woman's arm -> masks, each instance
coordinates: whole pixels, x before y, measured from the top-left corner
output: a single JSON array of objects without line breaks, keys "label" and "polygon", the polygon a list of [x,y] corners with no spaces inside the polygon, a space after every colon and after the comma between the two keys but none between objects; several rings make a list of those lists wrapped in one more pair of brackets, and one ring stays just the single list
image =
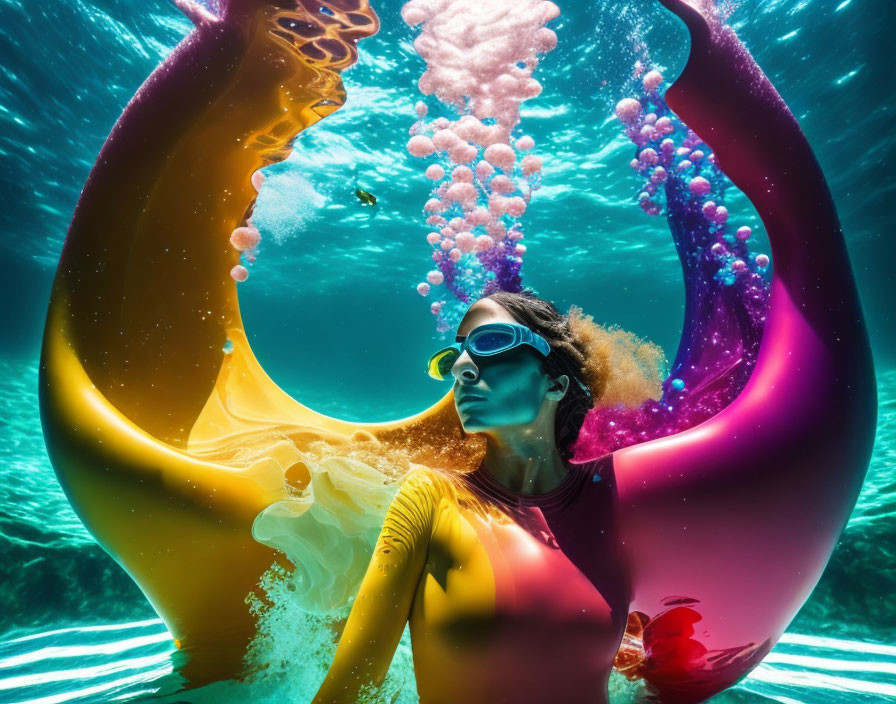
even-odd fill
[{"label": "woman's arm", "polygon": [[342,634],[332,665],[312,704],[355,703],[360,690],[367,685],[379,686],[384,679],[408,619],[426,559],[439,495],[430,469],[419,469],[412,472],[404,482],[390,505],[370,563]]}]

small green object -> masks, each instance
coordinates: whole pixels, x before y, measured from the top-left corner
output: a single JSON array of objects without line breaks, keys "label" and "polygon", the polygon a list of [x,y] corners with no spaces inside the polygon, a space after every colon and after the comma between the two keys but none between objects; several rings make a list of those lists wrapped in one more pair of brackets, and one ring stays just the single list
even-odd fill
[{"label": "small green object", "polygon": [[372,193],[356,187],[355,194],[362,204],[367,205],[377,205],[377,199]]}]

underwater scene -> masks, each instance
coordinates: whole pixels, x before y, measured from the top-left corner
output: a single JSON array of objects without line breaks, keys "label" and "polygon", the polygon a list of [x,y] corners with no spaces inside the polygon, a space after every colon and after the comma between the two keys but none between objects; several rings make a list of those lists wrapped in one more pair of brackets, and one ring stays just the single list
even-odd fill
[{"label": "underwater scene", "polygon": [[[578,463],[689,431],[694,439],[710,419],[727,418],[726,434],[745,441],[715,454],[718,465],[736,467],[781,445],[790,428],[817,422],[816,438],[792,443],[735,492],[755,527],[726,534],[724,508],[701,523],[709,533],[663,544],[684,585],[713,579],[723,602],[656,587],[657,603],[635,602],[607,686],[609,701],[823,704],[896,702],[896,356],[890,162],[896,155],[888,39],[895,12],[887,0],[294,0],[183,0],[139,6],[120,0],[48,4],[0,0],[0,149],[3,153],[4,331],[0,339],[0,703],[311,701],[325,677],[390,504],[404,478],[423,466],[474,468],[483,446],[462,433],[435,352],[449,347],[469,304],[495,291],[534,291],[599,339],[630,381],[601,387],[603,404],[588,411],[572,449]],[[826,373],[791,388],[804,410],[764,381],[775,363],[824,337],[834,340]],[[404,629],[382,686],[363,691],[359,701],[420,702],[410,628]],[[799,308],[802,294],[844,322],[832,330],[808,314],[789,352],[762,337],[782,321],[780,274]],[[790,464],[805,473],[768,506],[758,498]],[[754,157],[782,164],[768,188],[741,166]],[[778,411],[768,421],[734,413],[748,397]],[[817,194],[812,152],[828,185],[837,214]],[[826,228],[838,215],[846,248],[826,247]],[[790,109],[812,151],[785,139]],[[750,634],[743,642],[712,641],[727,627]],[[850,263],[864,318],[850,309]],[[689,66],[692,94],[672,87]],[[679,523],[655,513],[657,536]],[[769,231],[791,231],[786,248]],[[873,363],[861,356],[866,328]],[[781,97],[772,96],[749,54]]]}]

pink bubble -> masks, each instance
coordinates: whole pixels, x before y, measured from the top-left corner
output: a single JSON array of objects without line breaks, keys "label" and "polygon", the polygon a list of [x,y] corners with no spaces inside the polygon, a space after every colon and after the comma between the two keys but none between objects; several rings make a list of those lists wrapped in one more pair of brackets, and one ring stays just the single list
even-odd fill
[{"label": "pink bubble", "polygon": [[534,139],[530,136],[526,135],[517,140],[515,144],[516,149],[520,151],[527,151],[532,149],[535,145]]},{"label": "pink bubble", "polygon": [[495,240],[491,236],[487,235],[481,235],[476,238],[476,245],[474,249],[476,251],[486,251],[492,248],[495,244]]},{"label": "pink bubble", "polygon": [[466,166],[458,166],[453,169],[451,176],[455,182],[465,182],[472,183],[474,175],[472,170]]},{"label": "pink bubble", "polygon": [[672,123],[670,118],[666,116],[660,118],[656,121],[655,126],[661,134],[668,134],[674,131],[674,126]]},{"label": "pink bubble", "polygon": [[640,161],[637,159],[632,159],[630,162],[630,167],[636,170],[640,169]]},{"label": "pink bubble", "polygon": [[506,208],[507,214],[513,217],[521,217],[527,208],[527,202],[521,197],[517,196],[509,199]]},{"label": "pink bubble", "polygon": [[499,221],[493,221],[486,226],[486,233],[496,241],[500,241],[504,239],[507,234],[505,225]]},{"label": "pink bubble", "polygon": [[522,256],[527,251],[527,247],[523,244],[517,244],[514,248],[514,253],[519,256]]},{"label": "pink bubble", "polygon": [[546,0],[539,5],[543,8],[542,23],[546,23],[560,15],[560,10],[557,5],[549,0]]},{"label": "pink bubble", "polygon": [[625,98],[617,103],[615,110],[616,117],[626,124],[632,124],[637,121],[640,115],[642,107],[638,100],[631,98]]},{"label": "pink bubble", "polygon": [[408,25],[412,27],[425,21],[428,17],[428,13],[420,7],[407,2],[402,8],[401,13],[402,18]]},{"label": "pink bubble", "polygon": [[674,141],[667,138],[662,141],[660,147],[662,151],[666,154],[671,154],[675,150]]},{"label": "pink bubble", "polygon": [[508,73],[504,73],[495,78],[492,84],[493,93],[497,95],[506,95],[516,91],[518,84],[518,79]]},{"label": "pink bubble", "polygon": [[438,270],[432,270],[427,273],[427,280],[430,284],[434,285],[438,285],[443,283],[444,279],[443,273]]},{"label": "pink bubble", "polygon": [[447,128],[450,123],[448,119],[444,117],[440,117],[432,122],[432,126],[434,130],[443,130]]},{"label": "pink bubble", "polygon": [[684,160],[678,163],[677,170],[680,171],[684,171],[692,167],[694,165],[688,160]]},{"label": "pink bubble", "polygon": [[769,265],[770,261],[768,256],[764,254],[758,254],[755,258],[756,265],[761,268],[765,268]]},{"label": "pink bubble", "polygon": [[747,226],[741,226],[736,232],[736,236],[738,240],[744,241],[748,240],[752,233],[751,228]]},{"label": "pink bubble", "polygon": [[417,285],[416,289],[418,293],[422,296],[427,296],[430,292],[430,287],[427,283],[423,282]]},{"label": "pink bubble", "polygon": [[712,245],[710,249],[711,253],[717,256],[720,256],[726,253],[726,248],[724,244],[717,242]]},{"label": "pink bubble", "polygon": [[451,238],[457,233],[454,229],[449,226],[445,226],[447,227],[442,228],[440,232],[442,237],[447,238]]},{"label": "pink bubble", "polygon": [[648,198],[644,198],[639,201],[639,205],[646,214],[651,215],[658,215],[660,212],[660,208],[658,204],[652,201]]},{"label": "pink bubble", "polygon": [[536,53],[546,53],[554,49],[557,45],[557,36],[550,28],[543,28],[536,31],[533,37],[533,47]]},{"label": "pink bubble", "polygon": [[645,91],[652,92],[663,82],[663,76],[659,71],[651,70],[643,77],[643,84]]},{"label": "pink bubble", "polygon": [[704,216],[711,220],[714,219],[716,213],[717,207],[716,203],[713,201],[708,201],[703,205],[702,210]]},{"label": "pink bubble", "polygon": [[441,237],[439,233],[435,232],[432,232],[427,235],[427,240],[430,244],[435,245],[440,241]]},{"label": "pink bubble", "polygon": [[445,171],[443,167],[437,164],[432,164],[426,169],[425,176],[429,179],[434,180],[439,180],[443,178],[445,174]]},{"label": "pink bubble", "polygon": [[487,162],[505,171],[510,171],[513,167],[516,157],[514,150],[507,144],[498,143],[487,147],[484,153],[484,157]]},{"label": "pink bubble", "polygon": [[685,156],[689,154],[691,150],[687,147],[682,146],[684,147],[680,147],[676,150],[676,154],[679,156]]},{"label": "pink bubble", "polygon": [[704,157],[704,152],[701,150],[694,150],[691,154],[690,159],[693,161],[698,161]]},{"label": "pink bubble", "polygon": [[478,149],[474,146],[466,142],[461,142],[461,143],[451,148],[449,154],[452,161],[457,164],[466,164],[471,162],[478,156]]},{"label": "pink bubble", "polygon": [[468,252],[472,250],[476,241],[476,236],[469,232],[460,232],[456,238],[456,244],[458,249],[462,252]]},{"label": "pink bubble", "polygon": [[746,271],[747,267],[745,262],[741,259],[737,259],[732,262],[731,266],[734,271],[739,273],[745,271]]},{"label": "pink bubble", "polygon": [[234,249],[241,252],[252,249],[258,245],[260,240],[260,234],[258,230],[253,227],[245,227],[237,227],[232,233],[230,237],[230,242]]},{"label": "pink bubble", "polygon": [[473,111],[474,116],[482,120],[493,117],[495,117],[495,108],[493,99],[483,98],[476,101]]},{"label": "pink bubble", "polygon": [[525,80],[521,92],[523,98],[534,98],[541,94],[542,90],[542,86],[540,82],[530,77],[529,79]]},{"label": "pink bubble", "polygon": [[432,72],[427,70],[422,73],[417,82],[418,88],[423,95],[429,95],[434,93],[436,89],[434,78]]},{"label": "pink bubble", "polygon": [[486,161],[480,161],[476,164],[475,171],[476,175],[481,181],[485,181],[490,175],[494,173],[494,167]]},{"label": "pink bubble", "polygon": [[654,113],[649,113],[644,117],[644,121],[646,125],[654,125],[657,121],[657,115]]},{"label": "pink bubble", "polygon": [[447,222],[445,218],[439,215],[431,215],[426,218],[426,224],[433,226],[439,226],[447,224]]},{"label": "pink bubble", "polygon": [[237,282],[244,282],[248,277],[249,273],[247,269],[243,266],[238,264],[231,269],[230,275],[233,280]]},{"label": "pink bubble", "polygon": [[445,194],[445,199],[449,201],[464,203],[464,202],[476,199],[477,193],[475,186],[471,183],[463,182],[453,182]]},{"label": "pink bubble", "polygon": [[650,177],[652,182],[657,183],[661,183],[667,181],[668,174],[665,168],[661,166],[657,166],[654,170]]},{"label": "pink bubble", "polygon": [[471,115],[463,115],[460,120],[451,127],[452,130],[460,139],[468,141],[478,141],[482,134],[484,127],[482,123],[475,117]]},{"label": "pink bubble", "polygon": [[489,197],[488,206],[489,204],[489,212],[495,217],[499,217],[507,212],[507,201],[510,200],[500,195],[494,194]]},{"label": "pink bubble", "polygon": [[521,162],[521,167],[524,175],[529,176],[541,171],[542,167],[542,160],[536,155],[529,154],[524,157]]},{"label": "pink bubble", "polygon": [[440,200],[436,198],[430,198],[424,206],[424,210],[428,212],[440,212],[444,211],[446,207],[444,203]]},{"label": "pink bubble", "polygon": [[640,163],[647,166],[651,166],[657,164],[659,160],[657,152],[651,148],[645,148],[639,153],[638,158]]},{"label": "pink bubble", "polygon": [[435,150],[433,142],[429,137],[422,135],[418,135],[411,138],[407,144],[407,149],[410,154],[417,157],[425,157],[431,155]]},{"label": "pink bubble", "polygon": [[506,175],[497,175],[492,178],[489,184],[489,187],[492,192],[500,194],[507,194],[516,190],[516,187],[512,180]]},{"label": "pink bubble", "polygon": [[489,213],[485,208],[478,206],[471,211],[466,217],[466,221],[470,226],[485,225],[492,220]]},{"label": "pink bubble", "polygon": [[652,125],[646,124],[641,128],[640,133],[644,140],[651,141],[656,138],[657,134],[656,129]]},{"label": "pink bubble", "polygon": [[447,151],[462,141],[450,130],[444,129],[437,132],[432,138],[431,142],[438,151]]},{"label": "pink bubble", "polygon": [[262,185],[266,178],[260,169],[253,172],[250,180],[252,185],[257,192],[261,190]]},{"label": "pink bubble", "polygon": [[692,178],[689,184],[689,189],[692,194],[697,195],[704,195],[710,192],[711,188],[711,185],[708,180],[700,176]]},{"label": "pink bubble", "polygon": [[722,224],[727,221],[729,214],[727,208],[724,206],[719,206],[716,210],[714,217],[715,222]]},{"label": "pink bubble", "polygon": [[464,227],[465,222],[464,219],[457,217],[450,219],[449,224],[448,224],[451,229],[455,231],[461,231]]},{"label": "pink bubble", "polygon": [[418,101],[415,105],[415,111],[418,117],[422,118],[426,116],[428,112],[428,108],[426,104],[422,101]]},{"label": "pink bubble", "polygon": [[453,262],[457,262],[461,258],[462,254],[461,250],[457,248],[449,250],[449,257]]},{"label": "pink bubble", "polygon": [[441,249],[446,251],[452,249],[454,246],[454,241],[450,239],[446,239],[441,242]]},{"label": "pink bubble", "polygon": [[432,314],[436,315],[441,311],[442,307],[442,302],[435,302],[431,304],[430,309]]}]

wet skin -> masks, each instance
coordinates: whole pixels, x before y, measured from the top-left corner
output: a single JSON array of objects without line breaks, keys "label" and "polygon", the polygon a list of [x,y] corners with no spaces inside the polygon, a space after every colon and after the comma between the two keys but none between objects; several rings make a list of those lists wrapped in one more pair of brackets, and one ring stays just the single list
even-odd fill
[{"label": "wet skin", "polygon": [[[554,424],[558,402],[566,395],[570,378],[564,374],[554,379],[543,371],[543,355],[528,345],[521,345],[496,355],[478,356],[465,349],[453,366],[455,405],[465,433],[485,433],[488,443],[483,465],[505,486],[530,493],[542,493],[556,486],[568,470],[556,447]],[[458,328],[456,340],[461,341],[475,328],[488,323],[503,322],[519,324],[501,305],[489,299],[481,299],[471,306]]]}]

